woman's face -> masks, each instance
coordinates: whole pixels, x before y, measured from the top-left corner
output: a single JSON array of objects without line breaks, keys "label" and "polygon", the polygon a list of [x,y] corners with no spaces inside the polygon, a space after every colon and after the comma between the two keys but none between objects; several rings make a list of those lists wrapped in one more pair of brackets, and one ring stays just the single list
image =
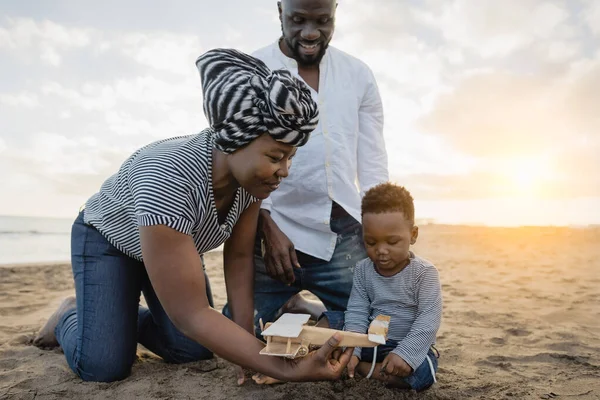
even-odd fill
[{"label": "woman's face", "polygon": [[265,199],[275,190],[279,187],[282,179],[288,176],[292,158],[295,154],[297,148],[282,143],[275,140],[268,134],[264,134],[245,147],[236,151],[228,156],[228,162],[231,173],[240,185],[242,187],[253,196],[259,199]]}]

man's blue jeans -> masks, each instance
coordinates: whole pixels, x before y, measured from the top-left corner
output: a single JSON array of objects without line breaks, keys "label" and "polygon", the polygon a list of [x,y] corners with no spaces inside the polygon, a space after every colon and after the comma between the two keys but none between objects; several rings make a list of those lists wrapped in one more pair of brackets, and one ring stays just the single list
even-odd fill
[{"label": "man's blue jeans", "polygon": [[[83,222],[83,211],[73,223],[71,241],[72,263],[76,293],[76,308],[66,313],[59,322],[55,331],[57,339],[63,350],[70,368],[85,381],[99,381],[108,382],[123,379],[129,375],[136,356],[136,348],[138,342],[167,361],[173,363],[182,363],[212,358],[212,352],[183,335],[171,322],[160,303],[151,285],[143,263],[127,256],[114,247],[93,227]],[[140,307],[139,302],[142,291],[149,308]],[[207,294],[212,305],[212,297],[207,283]]]},{"label": "man's blue jeans", "polygon": [[[303,290],[309,291],[319,298],[328,310],[345,311],[352,286],[354,265],[359,261],[367,257],[362,237],[362,225],[346,213],[344,217],[331,220],[331,228],[338,236],[334,253],[330,261],[325,261],[297,252],[301,268],[294,268],[295,282],[289,286],[268,276],[261,251],[260,239],[257,237],[254,260],[255,266],[254,299],[255,315],[254,323],[256,336],[262,339],[260,332],[259,319],[266,323],[274,320],[279,309],[294,295]],[[227,304],[222,312],[231,319]]]}]

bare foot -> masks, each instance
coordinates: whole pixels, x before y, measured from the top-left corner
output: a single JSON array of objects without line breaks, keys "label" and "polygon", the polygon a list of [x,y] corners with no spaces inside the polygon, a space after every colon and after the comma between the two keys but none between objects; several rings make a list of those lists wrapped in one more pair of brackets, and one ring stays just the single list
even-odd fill
[{"label": "bare foot", "polygon": [[285,383],[285,382],[265,375],[260,373],[256,373],[256,374],[251,377],[254,381],[254,382],[260,385],[270,385],[274,384]]},{"label": "bare foot", "polygon": [[46,323],[39,332],[33,342],[34,345],[41,348],[53,348],[59,346],[54,331],[61,317],[68,311],[76,307],[76,298],[72,296],[66,298],[57,309],[50,317]]},{"label": "bare foot", "polygon": [[317,320],[326,309],[326,308],[320,300],[313,300],[305,298],[300,292],[290,298],[286,304],[282,308],[280,314],[287,313],[303,313],[310,314],[312,319]]}]

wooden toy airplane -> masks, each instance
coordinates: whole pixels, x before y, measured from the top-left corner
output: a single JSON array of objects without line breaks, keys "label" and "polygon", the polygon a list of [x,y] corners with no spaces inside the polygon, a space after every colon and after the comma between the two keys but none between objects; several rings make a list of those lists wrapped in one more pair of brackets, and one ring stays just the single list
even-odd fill
[{"label": "wooden toy airplane", "polygon": [[[266,338],[267,345],[259,354],[291,358],[302,357],[308,354],[310,346],[322,346],[338,330],[306,325],[311,315],[306,314],[292,314],[286,313],[273,323],[267,323],[264,330],[261,323],[262,336]],[[352,332],[341,331],[343,338],[337,346],[342,347],[373,347],[386,343],[390,317],[381,315],[372,321],[367,334],[363,334]]]}]

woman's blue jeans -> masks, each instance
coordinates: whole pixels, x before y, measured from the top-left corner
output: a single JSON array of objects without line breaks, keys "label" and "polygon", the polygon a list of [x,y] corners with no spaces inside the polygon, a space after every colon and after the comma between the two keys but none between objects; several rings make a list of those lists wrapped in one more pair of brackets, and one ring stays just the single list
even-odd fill
[{"label": "woman's blue jeans", "polygon": [[[60,320],[55,330],[57,339],[63,350],[70,368],[85,381],[96,381],[109,382],[123,379],[129,375],[136,356],[137,342],[171,363],[182,363],[213,358],[212,353],[206,348],[183,335],[171,322],[154,292],[143,263],[127,256],[112,245],[93,227],[83,222],[83,211],[73,223],[71,242],[72,264],[76,293],[76,308],[67,312]],[[141,307],[138,302],[142,291],[149,308]],[[212,306],[212,296],[206,275],[207,283],[207,295]]]}]

